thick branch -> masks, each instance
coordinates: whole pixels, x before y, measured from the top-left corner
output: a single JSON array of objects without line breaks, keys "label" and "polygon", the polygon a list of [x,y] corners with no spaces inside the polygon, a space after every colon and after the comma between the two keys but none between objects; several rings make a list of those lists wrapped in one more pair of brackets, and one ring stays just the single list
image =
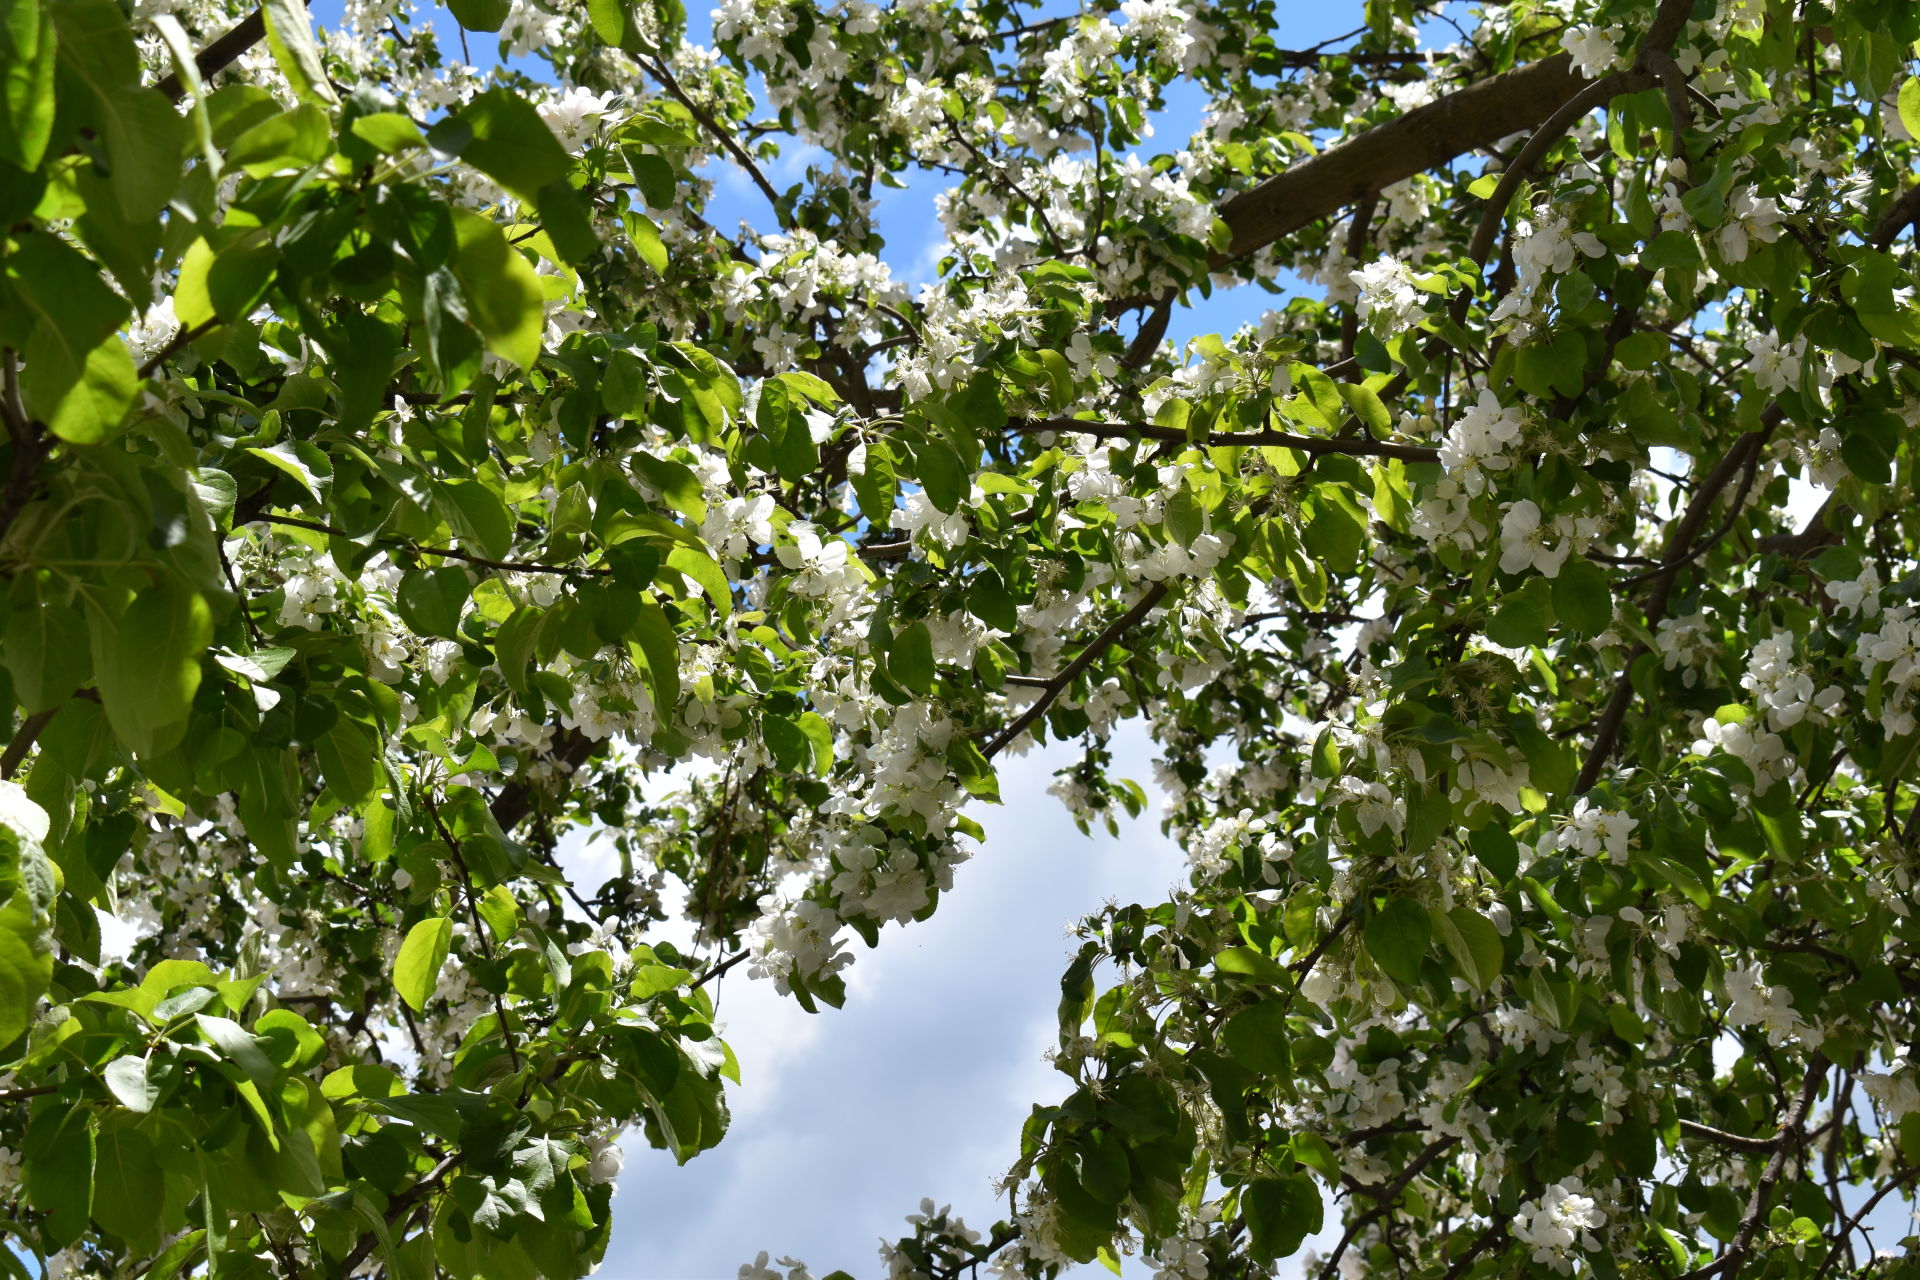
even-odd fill
[{"label": "thick branch", "polygon": [[[207,79],[229,66],[266,37],[266,29],[263,8],[257,8],[196,56],[195,61],[202,80]],[[185,89],[176,73],[169,73],[156,84],[158,91],[170,101],[177,102],[183,97]]]},{"label": "thick branch", "polygon": [[[503,832],[511,833],[514,827],[532,812],[539,792],[533,784],[523,779],[517,779],[501,789],[490,802],[490,811]],[[557,735],[559,743],[549,759],[557,766],[564,766],[561,772],[569,772],[583,763],[592,753],[596,742],[575,731],[567,730]]]},{"label": "thick branch", "polygon": [[1380,125],[1299,164],[1226,201],[1218,211],[1233,233],[1226,259],[1243,257],[1377,190],[1438,166],[1543,122],[1589,83],[1573,70],[1568,54],[1560,54],[1466,87]]}]

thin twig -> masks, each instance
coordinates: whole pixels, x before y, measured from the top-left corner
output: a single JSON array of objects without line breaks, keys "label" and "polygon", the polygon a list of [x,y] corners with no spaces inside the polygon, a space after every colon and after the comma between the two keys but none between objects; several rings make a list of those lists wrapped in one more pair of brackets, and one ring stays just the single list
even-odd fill
[{"label": "thin twig", "polygon": [[[477,897],[470,872],[458,843],[446,826],[431,794],[425,794],[423,798],[434,825],[460,872],[472,928],[484,956],[490,963],[494,956],[490,933],[477,910]],[[498,994],[490,993],[500,1025],[501,1033],[513,1072],[519,1074],[521,1064],[502,998]]]},{"label": "thin twig", "polygon": [[697,989],[722,976],[748,958],[750,951],[743,949],[733,955],[711,965],[689,985],[689,989]]},{"label": "thin twig", "polygon": [[1448,1136],[1428,1145],[1378,1197],[1375,1207],[1352,1221],[1322,1267],[1321,1280],[1330,1280],[1339,1273],[1339,1263],[1347,1248],[1362,1231],[1390,1212],[1402,1192],[1438,1157],[1461,1140],[1458,1136]]},{"label": "thin twig", "polygon": [[1779,1137],[1769,1138],[1738,1135],[1687,1119],[1680,1119],[1678,1123],[1679,1128],[1684,1132],[1722,1146],[1755,1154],[1767,1154],[1775,1150]]},{"label": "thin twig", "polygon": [[983,754],[991,759],[1014,741],[1045,712],[1076,677],[1096,660],[1124,633],[1147,616],[1167,594],[1169,589],[1165,583],[1157,583],[1149,589],[1136,604],[1085,646],[1078,655],[1053,677],[1034,704],[985,747]]},{"label": "thin twig", "polygon": [[24,720],[0,757],[0,779],[12,780],[40,734],[60,709],[57,705],[32,714]]},{"label": "thin twig", "polygon": [[751,179],[768,200],[785,229],[787,219],[780,217],[779,194],[756,163],[729,131],[723,128],[712,115],[692,100],[663,62],[656,58],[640,58],[640,62],[696,120],[746,171]]},{"label": "thin twig", "polygon": [[150,376],[167,360],[188,344],[203,336],[218,326],[220,322],[217,318],[210,318],[190,327],[177,329],[171,338],[157,351],[142,363],[136,370],[137,377],[143,380]]},{"label": "thin twig", "polygon": [[[1286,447],[1312,456],[1327,455],[1368,456],[1395,458],[1415,462],[1437,462],[1438,450],[1431,447],[1383,442],[1365,438],[1303,436],[1282,432],[1262,431],[1211,434],[1194,443],[1213,446],[1232,445]],[[1189,442],[1189,434],[1179,429],[1153,424],[1090,420],[1066,417],[1012,419],[1006,429],[1021,434],[1047,432],[1084,434],[1102,438],[1142,438],[1181,443]]]}]

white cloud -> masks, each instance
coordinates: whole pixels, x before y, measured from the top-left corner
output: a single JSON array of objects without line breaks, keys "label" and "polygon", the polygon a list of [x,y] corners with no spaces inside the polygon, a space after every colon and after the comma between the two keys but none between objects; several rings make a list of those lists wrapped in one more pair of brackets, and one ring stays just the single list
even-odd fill
[{"label": "white cloud", "polygon": [[[964,866],[930,922],[884,930],[878,950],[858,948],[846,1009],[809,1017],[763,984],[725,978],[720,1013],[743,1070],[732,1132],[722,1144],[684,1167],[631,1141],[612,1245],[600,1275],[621,1280],[733,1280],[739,1266],[761,1249],[802,1258],[817,1276],[840,1267],[861,1278],[878,1274],[877,1242],[898,1236],[922,1195],[953,1206],[983,1231],[1005,1210],[990,1188],[1016,1157],[1020,1124],[1032,1103],[1058,1101],[1069,1085],[1041,1059],[1055,1039],[1053,1010],[1069,948],[1062,928],[1110,899],[1154,902],[1182,875],[1184,858],[1147,817],[1124,828],[1121,840],[1082,838],[1046,786],[1072,753],[1056,745],[1007,764],[1002,780],[1007,805],[974,810],[988,833],[982,852]],[[1150,746],[1137,728],[1116,743],[1121,772],[1148,782]]]}]

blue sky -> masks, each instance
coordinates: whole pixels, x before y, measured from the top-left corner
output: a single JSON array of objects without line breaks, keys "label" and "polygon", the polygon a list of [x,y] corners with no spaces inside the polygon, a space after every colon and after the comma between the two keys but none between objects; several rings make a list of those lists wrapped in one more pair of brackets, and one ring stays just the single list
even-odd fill
[{"label": "blue sky", "polygon": [[[1125,826],[1120,839],[1082,837],[1046,787],[1072,753],[1057,745],[1010,762],[1002,775],[1005,806],[975,808],[988,836],[930,922],[884,930],[878,950],[857,946],[845,1009],[809,1016],[767,984],[729,976],[720,994],[720,1019],[743,1068],[732,1128],[723,1144],[680,1167],[633,1136],[618,1195],[613,1243],[600,1274],[620,1280],[728,1280],[760,1250],[802,1258],[817,1277],[839,1267],[862,1279],[883,1274],[876,1251],[880,1238],[897,1238],[923,1195],[953,1207],[984,1233],[1005,1209],[990,1188],[1016,1157],[1020,1125],[1032,1104],[1057,1102],[1071,1087],[1040,1056],[1054,1041],[1058,979],[1069,958],[1065,927],[1110,899],[1156,903],[1184,876],[1184,858],[1149,816]],[[1137,729],[1120,742],[1118,771],[1145,783],[1151,779],[1150,745]]]}]

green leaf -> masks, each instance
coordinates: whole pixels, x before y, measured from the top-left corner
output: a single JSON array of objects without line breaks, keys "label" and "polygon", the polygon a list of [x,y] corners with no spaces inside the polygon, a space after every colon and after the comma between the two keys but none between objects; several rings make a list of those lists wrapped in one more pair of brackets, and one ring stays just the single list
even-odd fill
[{"label": "green leaf", "polygon": [[627,230],[632,246],[642,259],[654,272],[664,275],[668,269],[669,258],[657,226],[647,215],[631,209],[623,216],[623,223]]},{"label": "green leaf", "polygon": [[1503,823],[1495,822],[1470,833],[1468,837],[1469,846],[1476,859],[1503,884],[1511,881],[1518,868],[1518,845]]},{"label": "green leaf", "polygon": [[1504,945],[1494,924],[1477,912],[1465,907],[1457,907],[1447,913],[1434,909],[1429,912],[1435,931],[1458,965],[1461,974],[1476,990],[1486,990],[1500,975],[1504,959]]},{"label": "green leaf", "polygon": [[416,1012],[422,1011],[437,985],[438,975],[449,953],[452,931],[451,918],[439,917],[423,920],[412,927],[402,945],[395,964],[394,984],[397,994]]},{"label": "green leaf", "polygon": [[1280,1002],[1265,1002],[1239,1011],[1228,1020],[1223,1030],[1223,1039],[1234,1060],[1248,1069],[1264,1076],[1288,1078],[1292,1068],[1286,1005]]},{"label": "green leaf", "polygon": [[1165,503],[1164,520],[1169,540],[1183,547],[1190,547],[1204,530],[1204,515],[1197,497],[1189,487],[1182,483]]},{"label": "green leaf", "polygon": [[625,39],[629,24],[623,0],[588,0],[587,9],[589,20],[596,37],[609,46],[620,47]]},{"label": "green leaf", "polygon": [[672,508],[696,522],[705,521],[707,508],[701,484],[690,468],[679,462],[641,450],[630,456],[629,463],[642,482],[661,496]]},{"label": "green leaf", "polygon": [[453,216],[458,251],[452,269],[468,304],[469,318],[490,351],[526,370],[539,360],[544,326],[544,294],[534,268],[506,239],[496,222],[464,209],[454,209]]},{"label": "green leaf", "polygon": [[103,1121],[98,1134],[94,1175],[93,1216],[96,1223],[110,1233],[130,1242],[158,1244],[164,1196],[164,1175],[156,1161],[152,1143],[145,1134],[133,1127],[129,1117]]},{"label": "green leaf", "polygon": [[302,103],[290,111],[263,119],[247,128],[227,149],[228,165],[242,167],[250,176],[261,178],[285,171],[305,170],[323,161],[332,149],[331,127],[325,110],[311,103]]},{"label": "green leaf", "polygon": [[479,898],[476,909],[497,941],[504,944],[510,942],[519,929],[522,921],[519,904],[505,884],[496,884]]},{"label": "green leaf", "polygon": [[755,414],[756,429],[766,438],[776,470],[783,479],[796,484],[807,478],[819,465],[819,456],[801,406],[794,403],[795,397],[781,381],[769,380],[761,384]]},{"label": "green leaf", "polygon": [[666,568],[683,574],[697,585],[722,618],[730,616],[732,611],[732,593],[724,572],[711,556],[687,546],[674,546],[663,559]]},{"label": "green leaf", "polygon": [[1265,954],[1250,947],[1240,946],[1225,949],[1215,957],[1215,965],[1220,972],[1238,974],[1272,984],[1284,986],[1289,985],[1286,971]]},{"label": "green leaf", "polygon": [[204,596],[180,580],[168,574],[136,594],[116,618],[94,610],[90,627],[95,681],[108,721],[118,738],[137,754],[148,757],[173,747],[184,735],[194,696],[202,677],[202,657],[212,640],[212,613]]},{"label": "green leaf", "polygon": [[570,157],[533,106],[508,89],[496,88],[479,95],[460,111],[434,125],[426,136],[435,149],[457,155],[529,203],[535,203],[542,188],[564,179],[571,165]]},{"label": "green leaf", "polygon": [[195,327],[215,319],[230,322],[244,319],[253,312],[270,285],[282,254],[265,232],[257,229],[227,241],[217,251],[203,238],[195,240],[182,261],[175,292],[175,315],[186,327]]},{"label": "green leaf", "polygon": [[26,366],[20,380],[28,408],[61,438],[80,444],[100,443],[116,433],[137,391],[131,356],[115,332],[130,315],[131,307],[113,291],[86,258],[57,237],[41,234],[21,236],[6,263],[7,274],[32,326],[25,345]]},{"label": "green leaf", "polygon": [[1394,420],[1376,392],[1363,384],[1343,382],[1336,384],[1341,395],[1355,415],[1375,435],[1383,437],[1392,434]]},{"label": "green leaf", "polygon": [[99,444],[119,434],[138,389],[138,374],[127,348],[116,334],[85,353],[77,369],[60,363],[57,344],[41,344],[38,332],[26,349],[28,366],[21,379],[27,402],[57,437],[78,444]]},{"label": "green leaf", "polygon": [[1608,1023],[1615,1034],[1628,1043],[1637,1045],[1645,1042],[1648,1034],[1644,1022],[1630,1006],[1620,1003],[1607,1006]]},{"label": "green leaf", "polygon": [[48,1216],[44,1227],[48,1243],[61,1248],[77,1240],[85,1230],[92,1212],[96,1134],[92,1117],[84,1107],[68,1111],[55,1107],[36,1114],[28,1128],[22,1152],[22,1169],[28,1202]]},{"label": "green leaf", "polygon": [[350,806],[358,807],[378,794],[385,781],[385,776],[379,764],[381,747],[371,727],[361,721],[342,715],[314,745],[326,784],[338,799]]},{"label": "green leaf", "polygon": [[453,639],[458,639],[458,625],[471,590],[467,572],[455,566],[443,566],[435,569],[410,571],[403,576],[396,598],[399,613],[408,626],[418,634]]},{"label": "green leaf", "polygon": [[61,113],[65,118],[71,105],[76,122],[90,125],[104,141],[108,176],[126,221],[136,223],[155,218],[172,197],[180,181],[180,157],[186,141],[187,124],[159,92],[141,85],[141,64],[133,33],[116,0],[66,0],[49,6],[58,30],[58,63],[89,91],[85,97],[62,94]]},{"label": "green leaf", "polygon": [[1307,1237],[1319,1231],[1324,1221],[1324,1209],[1318,1189],[1307,1175],[1295,1173],[1279,1178],[1257,1178],[1249,1182],[1242,1192],[1241,1203],[1249,1231],[1249,1251],[1256,1260],[1267,1262],[1289,1256],[1298,1251]]},{"label": "green leaf", "polygon": [[679,650],[678,639],[662,606],[644,600],[633,626],[630,649],[637,648],[658,716],[663,724],[670,721],[679,701]]},{"label": "green leaf", "polygon": [[[26,887],[16,889],[0,909],[0,1047],[13,1043],[31,1026],[36,1009],[50,982],[53,959],[45,927]],[[29,850],[23,845],[22,855]]]},{"label": "green leaf", "polygon": [[[796,723],[811,745],[813,753],[812,771],[820,776],[832,773],[835,756],[832,725],[817,712],[807,711],[798,716]],[[970,787],[969,792],[977,795],[981,794]]]},{"label": "green leaf", "polygon": [[1494,643],[1513,648],[1547,644],[1551,636],[1556,593],[1546,580],[1537,576],[1530,578],[1517,590],[1503,597],[1486,626],[1486,634]]},{"label": "green leaf", "polygon": [[349,127],[351,133],[384,154],[390,155],[423,148],[428,145],[416,122],[409,116],[395,112],[371,112],[353,119]]},{"label": "green leaf", "polygon": [[324,503],[332,484],[332,465],[326,454],[308,440],[285,441],[268,447],[250,447],[246,452],[264,461],[298,482],[318,502]]},{"label": "green leaf", "polygon": [[511,0],[448,0],[447,6],[461,26],[472,31],[490,33],[500,31],[512,9]]},{"label": "green leaf", "polygon": [[887,672],[894,681],[912,693],[924,697],[932,692],[937,671],[933,653],[930,630],[924,622],[916,620],[894,636],[887,655]]},{"label": "green leaf", "polygon": [[205,1247],[206,1233],[203,1229],[195,1229],[177,1239],[155,1259],[145,1272],[141,1273],[140,1280],[177,1280],[184,1270]]},{"label": "green leaf", "polygon": [[150,1079],[148,1059],[134,1054],[127,1054],[116,1059],[105,1068],[102,1074],[107,1087],[122,1104],[130,1110],[142,1114],[149,1112],[158,1096],[157,1084]]},{"label": "green leaf", "polygon": [[311,21],[305,5],[299,0],[263,0],[261,7],[265,20],[267,39],[274,60],[298,97],[307,102],[319,105],[331,105],[338,101],[327,76],[319,49],[313,37]]},{"label": "green leaf", "polygon": [[1551,597],[1554,611],[1561,623],[1577,636],[1590,639],[1604,632],[1613,622],[1613,609],[1610,580],[1605,572],[1583,556],[1570,556],[1552,582]]},{"label": "green leaf", "polygon": [[569,182],[563,178],[544,185],[536,195],[535,204],[542,226],[561,258],[568,263],[583,264],[595,259],[602,251],[602,243],[594,228],[589,203]]},{"label": "green leaf", "polygon": [[1898,93],[1897,108],[1900,119],[1911,137],[1920,140],[1920,78],[1909,77],[1902,85]]},{"label": "green leaf", "polygon": [[957,452],[943,440],[931,438],[915,447],[914,456],[919,478],[930,501],[944,514],[953,514],[970,490],[970,470]]},{"label": "green leaf", "polygon": [[0,0],[0,159],[22,170],[38,169],[51,135],[55,109],[54,82],[56,31],[43,0]]},{"label": "green leaf", "polygon": [[1565,742],[1550,737],[1535,724],[1529,715],[1511,716],[1506,721],[1509,737],[1520,749],[1528,764],[1530,784],[1537,790],[1549,795],[1562,794],[1573,784],[1576,772],[1574,756]]},{"label": "green leaf", "polygon": [[1386,974],[1406,986],[1417,986],[1422,964],[1431,937],[1432,929],[1426,910],[1410,898],[1394,898],[1369,920],[1363,933],[1367,951]]},{"label": "green leaf", "polygon": [[[232,1019],[215,1015],[195,1013],[193,1019],[204,1040],[218,1050],[224,1058],[240,1068],[251,1084],[263,1088],[272,1084],[279,1075],[279,1069],[264,1051],[261,1041]],[[263,1121],[271,1129],[271,1119],[263,1116]]]},{"label": "green leaf", "polygon": [[512,514],[498,494],[481,482],[474,480],[455,480],[444,485],[441,490],[453,507],[453,518],[450,522],[465,540],[487,558],[499,560],[512,548],[514,521]]}]

